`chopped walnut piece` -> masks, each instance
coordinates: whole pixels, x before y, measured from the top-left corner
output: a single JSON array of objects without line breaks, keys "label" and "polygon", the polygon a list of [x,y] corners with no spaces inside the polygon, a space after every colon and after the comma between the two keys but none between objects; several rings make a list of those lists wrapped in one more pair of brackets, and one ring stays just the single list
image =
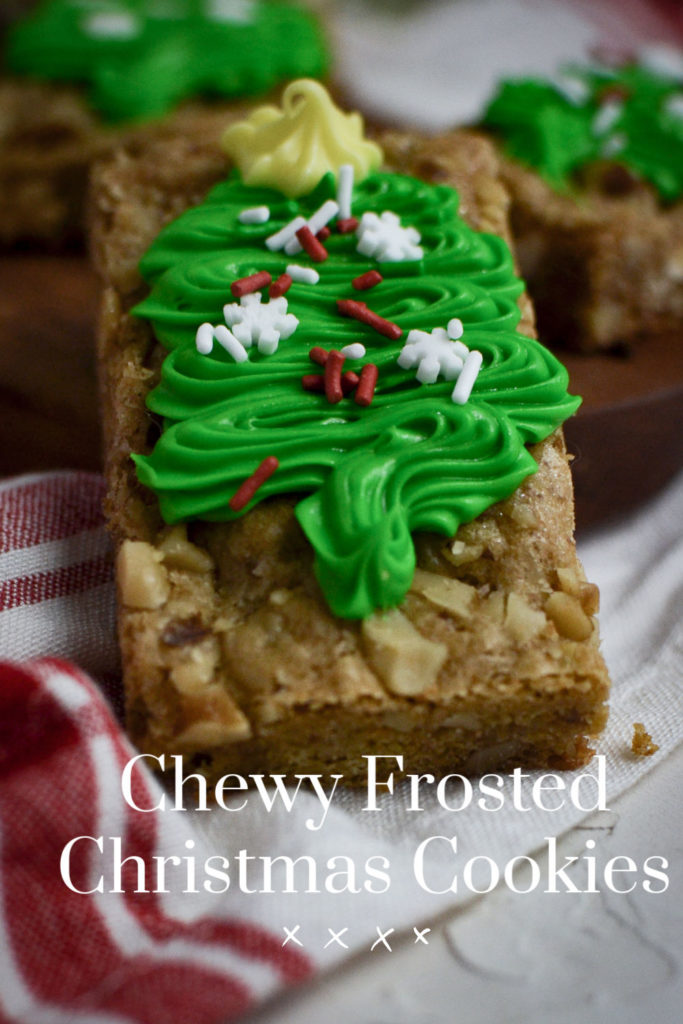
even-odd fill
[{"label": "chopped walnut piece", "polygon": [[435,574],[418,568],[415,572],[411,586],[411,590],[420,594],[437,607],[443,608],[459,616],[466,617],[471,616],[471,605],[476,593],[475,588],[459,580]]},{"label": "chopped walnut piece", "polygon": [[185,721],[189,723],[175,738],[175,744],[180,747],[184,746],[202,748],[215,747],[249,738],[252,731],[248,719],[221,685],[205,686],[199,695],[189,696],[184,700]]},{"label": "chopped walnut piece", "polygon": [[213,680],[218,662],[218,648],[215,638],[211,637],[203,641],[182,650],[182,660],[173,665],[170,671],[170,677],[175,687],[179,692],[187,694],[194,694],[206,687]]},{"label": "chopped walnut piece", "polygon": [[500,516],[496,518],[487,518],[474,521],[466,525],[462,530],[463,534],[467,535],[468,531],[476,531],[477,541],[483,544],[484,551],[489,553],[493,559],[497,560],[504,556],[509,543],[499,525]]},{"label": "chopped walnut piece", "polygon": [[575,569],[562,567],[556,570],[557,578],[561,591],[578,599],[581,606],[587,616],[596,615],[599,609],[599,591],[597,585],[587,582],[581,578]]},{"label": "chopped walnut piece", "polygon": [[579,598],[583,611],[589,616],[597,614],[599,610],[599,588],[594,584],[586,582],[582,582],[580,589]]},{"label": "chopped walnut piece", "polygon": [[632,724],[634,729],[632,741],[631,749],[634,754],[641,756],[652,756],[655,752],[659,750],[659,746],[653,742],[650,734],[646,731],[643,723],[637,722]]},{"label": "chopped walnut piece", "polygon": [[581,581],[574,567],[561,567],[556,570],[557,579],[560,589],[565,593],[577,597],[579,596],[580,592]]},{"label": "chopped walnut piece", "polygon": [[504,619],[505,611],[505,596],[502,590],[493,590],[487,596],[483,606],[486,615],[494,622],[498,624],[502,624]]},{"label": "chopped walnut piece", "polygon": [[170,568],[198,573],[207,573],[212,571],[214,567],[213,561],[209,554],[188,540],[186,526],[181,523],[168,529],[158,546],[163,558],[164,564]]},{"label": "chopped walnut piece", "polygon": [[593,623],[591,619],[584,611],[578,598],[562,591],[555,591],[547,600],[545,604],[546,613],[556,627],[561,636],[576,641],[586,640],[593,633]]},{"label": "chopped walnut piece", "polygon": [[123,604],[130,608],[150,610],[158,608],[165,604],[169,593],[169,584],[166,570],[161,563],[162,556],[148,543],[142,541],[124,540],[117,557],[117,577],[119,581],[121,598]]},{"label": "chopped walnut piece", "polygon": [[538,522],[535,512],[527,500],[519,492],[515,492],[509,501],[507,508],[508,513],[513,521],[522,528],[529,529],[536,529]]},{"label": "chopped walnut piece", "polygon": [[533,609],[522,596],[514,592],[508,595],[505,618],[505,626],[520,644],[531,640],[545,628],[547,621],[545,614],[541,611]]},{"label": "chopped walnut piece", "polygon": [[666,272],[671,279],[678,281],[683,280],[683,245],[676,248],[670,256],[665,268]]},{"label": "chopped walnut piece", "polygon": [[462,539],[457,539],[444,546],[443,550],[443,554],[446,559],[454,565],[458,566],[476,561],[483,553],[484,548],[483,544],[466,544]]},{"label": "chopped walnut piece", "polygon": [[443,643],[426,640],[400,611],[394,610],[385,613],[376,613],[363,621],[362,628],[363,645],[371,665],[389,691],[400,696],[413,696],[423,692],[434,684],[447,656],[447,648]]},{"label": "chopped walnut piece", "polygon": [[248,738],[250,734],[248,727],[246,731],[240,730],[237,734],[230,728],[217,721],[200,721],[192,724],[176,737],[175,743],[179,747],[187,747],[193,749],[207,749],[221,746],[225,744]]}]

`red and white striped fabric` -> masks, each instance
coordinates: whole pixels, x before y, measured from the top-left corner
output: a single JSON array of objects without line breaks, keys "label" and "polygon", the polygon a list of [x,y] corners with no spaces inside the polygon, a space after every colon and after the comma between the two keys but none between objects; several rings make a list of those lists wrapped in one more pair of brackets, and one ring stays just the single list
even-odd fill
[{"label": "red and white striped fabric", "polygon": [[[71,663],[42,655],[54,650],[83,656],[93,669],[115,678],[111,567],[100,511],[102,487],[99,477],[72,473],[24,479],[0,486],[0,652],[5,660],[0,663],[0,1021],[27,1024],[64,1024],[74,1022],[201,1024],[232,1020],[281,987],[309,977],[314,965],[303,952],[245,916],[232,916],[229,901],[219,899],[211,913],[187,914],[187,902],[153,892],[135,892],[134,861],[123,867],[123,893],[111,892],[105,858],[91,839],[74,844],[69,862],[71,883],[80,891],[103,889],[87,895],[70,890],[59,868],[63,849],[76,837],[121,837],[121,856],[137,855],[151,879],[154,858],[203,846],[188,815],[137,812],[122,798],[121,771],[134,753],[97,685]],[[138,806],[153,807],[160,801],[160,785],[139,761],[133,772],[133,795]]]},{"label": "red and white striped fabric", "polygon": [[0,484],[0,654],[7,659],[23,660],[45,654],[71,659],[96,676],[116,674],[117,660],[114,629],[114,599],[111,552],[102,517],[103,481],[94,474],[70,472],[18,478]]}]

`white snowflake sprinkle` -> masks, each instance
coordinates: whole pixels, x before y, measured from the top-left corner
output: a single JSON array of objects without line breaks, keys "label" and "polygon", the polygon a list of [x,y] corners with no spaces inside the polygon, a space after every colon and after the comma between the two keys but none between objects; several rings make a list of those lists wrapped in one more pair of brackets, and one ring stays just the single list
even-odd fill
[{"label": "white snowflake sprinkle", "polygon": [[454,380],[462,369],[469,351],[463,343],[450,338],[446,329],[436,327],[431,333],[419,330],[410,330],[397,362],[403,369],[410,369],[417,366],[416,377],[422,383],[434,383],[440,375],[447,380]]},{"label": "white snowflake sprinkle", "polygon": [[435,383],[439,376],[456,382],[451,398],[457,404],[464,404],[469,397],[483,361],[481,353],[475,350],[470,351],[462,341],[458,340],[463,334],[463,323],[456,317],[449,321],[447,328],[435,328],[431,333],[420,330],[410,330],[397,362],[403,369],[411,369],[416,367],[416,378],[423,384]]},{"label": "white snowflake sprinkle", "polygon": [[417,261],[423,257],[423,249],[419,246],[420,234],[414,227],[403,227],[398,216],[390,211],[384,211],[380,216],[372,212],[364,213],[356,232],[358,239],[357,250],[363,255],[374,258],[381,262]]},{"label": "white snowflake sprinkle", "polygon": [[239,303],[226,304],[223,309],[225,320],[233,335],[246,349],[256,343],[260,354],[271,354],[277,350],[279,341],[288,338],[295,331],[299,321],[293,314],[287,312],[287,299],[283,296],[262,303],[261,293],[252,293],[243,296]]}]

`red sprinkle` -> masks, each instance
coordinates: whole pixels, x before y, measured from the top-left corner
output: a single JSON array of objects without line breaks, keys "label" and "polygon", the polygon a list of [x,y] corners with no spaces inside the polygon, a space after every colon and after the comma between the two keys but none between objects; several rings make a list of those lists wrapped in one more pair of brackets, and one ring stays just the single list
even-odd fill
[{"label": "red sprinkle", "polygon": [[270,478],[279,466],[278,459],[274,456],[268,456],[261,463],[252,475],[244,481],[228,503],[230,508],[234,511],[239,511],[247,505],[261,485]]},{"label": "red sprinkle", "polygon": [[599,92],[596,98],[600,104],[611,102],[623,102],[629,99],[631,92],[625,85],[613,84],[607,84]]},{"label": "red sprinkle", "polygon": [[360,380],[356,391],[355,400],[358,405],[365,407],[370,405],[374,396],[374,392],[378,376],[378,368],[375,364],[369,363],[363,366],[361,371]]},{"label": "red sprinkle", "polygon": [[302,376],[301,380],[303,389],[307,391],[323,393],[325,389],[323,375],[319,374],[307,374]]},{"label": "red sprinkle", "polygon": [[368,308],[366,304],[355,300],[339,299],[337,305],[339,312],[343,315],[351,317],[371,327],[379,333],[392,340],[398,340],[402,334],[402,330],[398,325],[383,318]]},{"label": "red sprinkle", "polygon": [[350,393],[358,386],[360,378],[354,371],[345,371],[341,377],[341,384],[344,395],[348,395]]},{"label": "red sprinkle", "polygon": [[270,285],[272,280],[270,273],[266,271],[261,271],[240,279],[235,280],[231,285],[230,289],[233,297],[240,298],[245,295],[258,291]]},{"label": "red sprinkle", "polygon": [[[303,389],[307,391],[319,393],[325,392],[325,378],[322,374],[312,374],[302,375],[301,381]],[[345,371],[340,378],[341,389],[344,396],[349,394],[359,385],[360,377],[353,371]]]},{"label": "red sprinkle", "polygon": [[325,393],[328,400],[331,404],[335,404],[341,400],[343,396],[343,392],[341,380],[341,374],[342,368],[345,358],[338,350],[333,349],[329,353],[325,364],[324,377]]},{"label": "red sprinkle", "polygon": [[316,262],[322,262],[326,260],[328,255],[327,251],[318,239],[312,233],[308,225],[304,225],[296,233],[297,238],[305,252]]},{"label": "red sprinkle", "polygon": [[328,239],[331,233],[330,229],[326,224],[318,231],[315,237],[322,243]]},{"label": "red sprinkle", "polygon": [[367,290],[375,286],[383,281],[383,277],[378,271],[373,269],[353,279],[351,283],[355,290]]},{"label": "red sprinkle", "polygon": [[354,232],[357,228],[359,224],[358,218],[353,217],[341,218],[336,221],[336,225],[337,231],[341,234],[346,234]]},{"label": "red sprinkle", "polygon": [[270,298],[278,298],[285,294],[293,283],[291,276],[288,273],[284,273],[279,276],[277,280],[270,285],[268,293]]},{"label": "red sprinkle", "polygon": [[328,351],[319,346],[313,346],[309,352],[309,357],[311,361],[321,366],[324,366],[328,357]]}]

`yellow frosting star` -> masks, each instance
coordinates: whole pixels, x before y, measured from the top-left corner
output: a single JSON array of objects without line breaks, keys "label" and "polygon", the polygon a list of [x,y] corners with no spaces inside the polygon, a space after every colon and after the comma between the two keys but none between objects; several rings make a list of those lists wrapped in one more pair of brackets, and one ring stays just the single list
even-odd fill
[{"label": "yellow frosting star", "polygon": [[244,120],[230,126],[222,136],[222,148],[238,167],[246,184],[274,187],[289,197],[297,197],[311,192],[326,173],[333,172],[336,176],[340,165],[352,164],[357,182],[381,166],[383,155],[380,146],[364,138],[362,117],[357,113],[345,114],[334,104],[325,88],[314,80],[302,79],[289,84],[282,94],[282,109],[269,105],[259,107]]}]

